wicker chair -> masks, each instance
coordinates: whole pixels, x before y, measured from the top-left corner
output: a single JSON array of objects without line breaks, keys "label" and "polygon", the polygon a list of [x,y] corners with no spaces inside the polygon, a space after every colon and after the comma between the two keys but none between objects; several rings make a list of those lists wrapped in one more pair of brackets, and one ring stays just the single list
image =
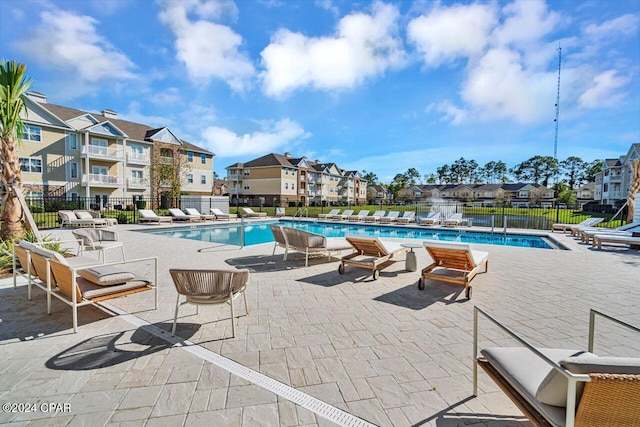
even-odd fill
[{"label": "wicker chair", "polygon": [[[230,306],[231,316],[232,336],[235,337],[235,327],[233,301],[238,295],[243,294],[246,315],[248,315],[248,306],[245,292],[249,277],[249,271],[245,269],[241,270],[206,270],[184,269],[171,269],[170,273],[178,293],[172,330],[175,335],[179,306],[185,304],[195,304],[198,309],[200,305],[214,305],[228,302]],[[184,302],[180,303],[181,294],[187,298]]]},{"label": "wicker chair", "polygon": [[123,243],[119,241],[118,234],[115,232],[109,230],[97,229],[77,229],[72,232],[75,238],[81,241],[83,251],[98,251],[99,261],[106,261],[105,251],[108,249],[114,249],[118,248],[121,250],[122,260],[126,260]]},{"label": "wicker chair", "polygon": [[288,249],[287,242],[283,233],[282,226],[273,224],[270,226],[275,242],[272,255],[275,255],[276,248],[279,246],[285,249],[284,260],[286,260],[287,252],[288,254]]}]

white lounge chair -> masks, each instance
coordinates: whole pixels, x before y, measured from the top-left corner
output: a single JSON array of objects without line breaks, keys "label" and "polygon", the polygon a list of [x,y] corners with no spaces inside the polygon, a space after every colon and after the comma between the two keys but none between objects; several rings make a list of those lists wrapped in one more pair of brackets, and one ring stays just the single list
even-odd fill
[{"label": "white lounge chair", "polygon": [[245,217],[254,218],[263,218],[267,216],[268,215],[264,212],[256,212],[252,210],[253,209],[247,207],[243,207],[242,210],[243,212]]},{"label": "white lounge chair", "polygon": [[408,224],[411,222],[415,221],[415,212],[413,211],[405,211],[402,216],[398,217],[397,220],[396,220],[398,224]]},{"label": "white lounge chair", "polygon": [[334,215],[331,219],[336,220],[345,220],[351,216],[353,214],[354,210],[348,210],[350,209],[346,210],[341,214]]},{"label": "white lounge chair", "polygon": [[80,227],[84,226],[88,227],[107,226],[108,224],[106,220],[102,218],[94,218],[90,213],[86,212],[76,214],[72,211],[68,210],[62,210],[57,212],[61,220],[61,227],[68,226],[76,227]]},{"label": "white lounge chair", "polygon": [[325,213],[318,214],[318,218],[321,219],[327,219],[339,214],[340,210],[341,209],[332,209],[329,213],[323,214]]},{"label": "white lounge chair", "polygon": [[277,207],[275,213],[275,217],[282,217],[286,215],[285,208],[283,207]]},{"label": "white lounge chair", "polygon": [[462,213],[451,213],[444,221],[444,226],[451,226],[455,227],[461,224],[463,220],[462,219]]},{"label": "white lounge chair", "polygon": [[424,225],[428,226],[438,224],[440,223],[440,219],[441,215],[439,211],[434,211],[436,212],[429,212],[427,216],[419,219],[419,225]]},{"label": "white lounge chair", "polygon": [[348,218],[349,221],[361,221],[365,219],[368,215],[370,211],[368,210],[360,210],[357,215],[350,215]]},{"label": "white lounge chair", "polygon": [[159,216],[151,210],[143,209],[138,210],[139,215],[138,221],[141,223],[145,222],[152,223],[157,223],[159,224],[163,222],[168,222],[172,224],[173,220],[171,216]]},{"label": "white lounge chair", "polygon": [[210,212],[214,215],[216,220],[224,220],[237,219],[237,215],[232,213],[225,213],[220,210],[221,209],[215,208],[210,208]]},{"label": "white lounge chair", "polygon": [[640,222],[632,222],[613,229],[604,228],[600,227],[593,227],[583,228],[579,229],[577,235],[584,243],[588,243],[592,239],[594,235],[599,234],[608,234],[623,235],[632,236],[632,234],[635,230],[635,232],[640,231]]},{"label": "white lounge chair", "polygon": [[582,230],[586,228],[591,228],[600,223],[605,219],[603,218],[593,218],[589,219],[592,220],[587,224],[589,225],[574,225],[570,227],[569,228],[572,236],[578,236],[581,231]]},{"label": "white lounge chair", "polygon": [[368,216],[364,218],[364,221],[367,222],[377,222],[379,221],[382,216],[383,218],[386,212],[384,211],[376,211],[370,216]]},{"label": "white lounge chair", "polygon": [[592,244],[594,248],[602,249],[603,243],[622,244],[633,246],[640,246],[640,237],[635,237],[628,235],[604,234],[597,234],[593,236],[593,242]]},{"label": "white lounge chair", "polygon": [[390,223],[394,221],[396,221],[399,216],[400,212],[398,211],[391,211],[385,216],[380,218],[380,223]]},{"label": "white lounge chair", "polygon": [[338,269],[339,274],[344,274],[346,265],[352,265],[371,270],[374,280],[378,279],[380,273],[378,266],[392,258],[396,254],[409,251],[409,248],[402,247],[399,243],[391,241],[383,241],[376,237],[348,235],[344,237],[354,250],[352,254],[342,257],[341,263]]},{"label": "white lounge chair", "polygon": [[199,222],[202,220],[200,215],[187,215],[179,209],[175,208],[170,208],[169,211],[170,215],[174,218],[172,219],[176,220],[194,222]]},{"label": "white lounge chair", "polygon": [[212,221],[216,219],[216,216],[213,214],[210,215],[202,214],[196,209],[194,208],[185,208],[186,214],[194,216],[198,216],[204,221],[208,220],[212,220]]}]

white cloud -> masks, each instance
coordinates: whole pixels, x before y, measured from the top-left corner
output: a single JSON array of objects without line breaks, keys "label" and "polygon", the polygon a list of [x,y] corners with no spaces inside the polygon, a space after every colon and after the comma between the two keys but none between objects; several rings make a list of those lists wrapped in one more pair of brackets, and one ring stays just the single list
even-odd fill
[{"label": "white cloud", "polygon": [[27,56],[36,62],[44,66],[72,73],[75,80],[81,80],[77,83],[85,89],[88,85],[82,83],[95,83],[106,80],[131,79],[135,77],[131,70],[135,67],[134,63],[124,54],[116,50],[114,46],[96,31],[97,20],[89,16],[75,14],[62,10],[54,9],[40,13],[41,22],[37,26],[33,34],[29,35],[23,40],[16,42],[17,47]]},{"label": "white cloud", "polygon": [[428,14],[420,16],[409,22],[407,30],[409,41],[413,43],[424,58],[425,63],[432,66],[437,66],[456,59],[461,56],[466,57],[481,54],[487,43],[490,30],[495,26],[497,20],[495,9],[490,5],[472,4],[470,5],[457,5],[450,7],[437,7]]},{"label": "white cloud", "polygon": [[[218,19],[226,15],[237,16],[237,9],[232,2],[224,1],[190,0],[159,0],[161,8],[159,19],[170,28],[176,37],[175,45],[177,58],[184,63],[191,79],[200,82],[208,83],[213,78],[224,80],[234,91],[241,91],[247,88],[255,73],[254,67],[247,55],[241,52],[242,38],[229,27],[212,22],[206,19]],[[195,21],[189,18],[190,13],[197,15],[200,19]]]},{"label": "white cloud", "polygon": [[546,3],[542,0],[518,0],[505,6],[502,11],[506,18],[501,26],[495,29],[494,36],[498,45],[503,46],[510,45],[518,47],[529,47],[532,43],[536,44],[541,39],[552,31],[561,20],[558,14],[547,10]]},{"label": "white cloud", "polygon": [[614,105],[625,95],[617,91],[632,80],[628,77],[623,77],[617,76],[616,70],[608,70],[593,77],[592,85],[580,97],[578,101],[580,107],[585,108],[595,108]]},{"label": "white cloud", "polygon": [[310,37],[281,28],[272,38],[270,44],[261,53],[263,65],[265,69],[261,76],[264,84],[263,90],[266,95],[278,98],[285,97],[295,90],[306,87],[324,90],[350,89],[360,84],[368,78],[375,78],[391,68],[399,68],[405,64],[405,56],[401,38],[397,36],[399,12],[395,6],[376,3],[372,5],[372,14],[353,13],[342,18],[339,22],[335,35],[330,37]]},{"label": "white cloud", "polygon": [[640,19],[637,15],[627,14],[605,22],[599,25],[597,24],[591,24],[584,28],[584,33],[589,36],[596,39],[607,39],[615,35],[620,35],[628,37],[635,35],[638,31],[638,27],[640,22]]},{"label": "white cloud", "polygon": [[262,130],[247,134],[239,135],[229,129],[213,126],[208,127],[202,132],[202,136],[208,148],[215,153],[219,157],[242,156],[257,155],[275,151],[283,147],[287,147],[309,137],[310,133],[306,132],[298,123],[287,118],[275,122],[263,123]]}]

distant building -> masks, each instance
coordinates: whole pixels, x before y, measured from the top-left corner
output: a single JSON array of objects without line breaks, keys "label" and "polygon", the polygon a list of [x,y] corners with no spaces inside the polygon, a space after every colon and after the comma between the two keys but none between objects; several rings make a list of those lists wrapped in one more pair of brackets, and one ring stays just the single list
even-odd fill
[{"label": "distant building", "polygon": [[367,193],[367,197],[369,204],[378,204],[382,203],[384,204],[393,202],[393,193],[384,186],[380,185],[373,185],[368,187]]},{"label": "distant building", "polygon": [[[553,190],[539,184],[525,183],[501,183],[497,184],[429,184],[412,186],[398,192],[410,201],[422,201],[441,202],[454,201],[478,204],[500,204],[504,202],[516,207],[525,207],[534,204],[543,207],[549,207],[553,205],[555,199]],[[413,196],[412,200],[407,198]]]},{"label": "distant building", "polygon": [[640,143],[634,143],[630,148],[626,154],[616,159],[605,159],[602,171],[595,176],[595,190],[594,199],[602,204],[615,206],[624,204],[627,199],[632,177],[630,168],[631,162],[640,157]]},{"label": "distant building", "polygon": [[590,182],[572,191],[576,197],[576,203],[581,205],[588,202],[594,201],[596,184],[595,182]]}]

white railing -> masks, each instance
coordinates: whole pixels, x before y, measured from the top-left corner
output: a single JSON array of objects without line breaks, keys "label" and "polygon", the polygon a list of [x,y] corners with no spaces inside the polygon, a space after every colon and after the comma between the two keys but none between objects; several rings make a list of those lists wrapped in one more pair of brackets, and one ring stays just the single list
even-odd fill
[{"label": "white railing", "polygon": [[233,175],[228,175],[227,178],[228,181],[240,181],[243,179],[243,175],[241,174],[231,174]]},{"label": "white railing", "polygon": [[129,177],[128,179],[127,177],[127,182],[128,186],[133,187],[146,187],[147,185],[146,180],[143,178],[133,177]]},{"label": "white railing", "polygon": [[83,177],[83,182],[86,184],[100,186],[100,185],[115,186],[122,186],[124,182],[123,178],[118,176],[98,174],[88,174]]},{"label": "white railing", "polygon": [[112,158],[123,159],[124,157],[123,150],[118,148],[111,148],[102,146],[98,146],[89,144],[82,147],[82,153],[89,156],[106,157]]},{"label": "white railing", "polygon": [[158,163],[161,164],[169,165],[173,164],[174,160],[173,157],[165,156],[159,156],[158,159]]},{"label": "white railing", "polygon": [[128,152],[127,155],[127,161],[131,163],[149,164],[150,160],[149,156],[143,153],[132,152]]}]

